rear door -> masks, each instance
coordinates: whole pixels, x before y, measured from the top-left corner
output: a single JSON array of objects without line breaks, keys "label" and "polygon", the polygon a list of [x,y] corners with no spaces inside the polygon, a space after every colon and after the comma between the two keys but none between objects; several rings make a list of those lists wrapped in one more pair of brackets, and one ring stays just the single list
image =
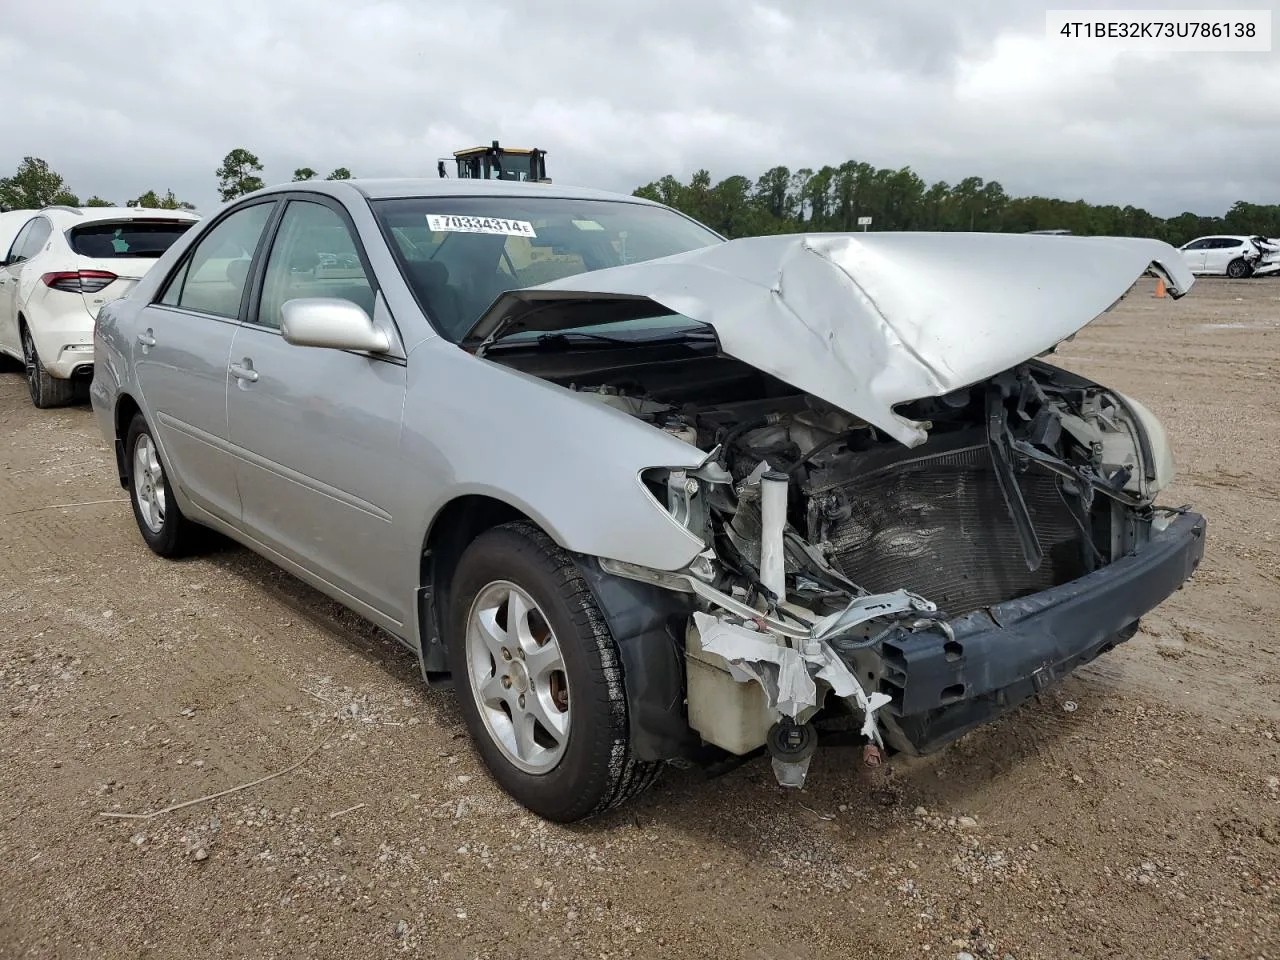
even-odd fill
[{"label": "rear door", "polygon": [[10,244],[0,251],[0,297],[0,347],[15,357],[22,357],[17,321],[18,295],[23,246],[34,230],[36,220],[33,216],[18,232]]},{"label": "rear door", "polygon": [[240,511],[233,458],[227,439],[226,401],[231,344],[248,300],[250,265],[278,203],[267,199],[234,209],[207,230],[170,276],[159,299],[141,310],[135,323],[134,369],[137,381],[172,476],[194,506],[229,523],[238,523]]},{"label": "rear door", "polygon": [[89,223],[71,228],[67,236],[70,247],[77,256],[80,275],[80,287],[86,308],[94,318],[105,303],[123,296],[142,278],[158,258],[197,221],[187,219],[123,218]]},{"label": "rear door", "polygon": [[1241,243],[1237,238],[1223,237],[1209,238],[1209,245],[1207,249],[1204,268],[1205,272],[1213,275],[1225,274],[1228,263],[1240,255]]},{"label": "rear door", "polygon": [[[270,550],[331,585],[348,605],[397,633],[412,614],[412,597],[395,588],[404,582],[401,553],[387,547],[405,496],[404,479],[398,468],[401,416],[406,390],[406,368],[399,340],[353,226],[339,203],[318,197],[288,201],[262,272],[261,286],[247,323],[237,331],[231,353],[233,378],[227,395],[228,433],[236,451],[237,482],[242,504],[242,529]],[[279,333],[282,303],[292,298],[337,297],[357,303],[389,334],[395,356],[289,345]]]}]

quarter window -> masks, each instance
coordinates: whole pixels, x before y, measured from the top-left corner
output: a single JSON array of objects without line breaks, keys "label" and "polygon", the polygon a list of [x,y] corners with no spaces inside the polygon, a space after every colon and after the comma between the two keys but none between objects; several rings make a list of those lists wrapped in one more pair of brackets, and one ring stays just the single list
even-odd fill
[{"label": "quarter window", "polygon": [[15,239],[9,253],[9,259],[11,263],[23,262],[38,254],[44,247],[53,231],[50,223],[46,217],[35,217],[27,224]]},{"label": "quarter window", "polygon": [[37,255],[43,250],[52,232],[52,226],[48,219],[39,216],[34,222],[31,233],[27,236],[19,253],[23,260],[28,260]]},{"label": "quarter window", "polygon": [[334,298],[347,300],[361,307],[371,316],[374,309],[374,287],[363,265],[356,241],[344,220],[329,206],[307,201],[291,201],[282,217],[267,261],[256,322],[276,330],[282,325],[282,304],[291,299],[318,298]]},{"label": "quarter window", "polygon": [[238,317],[254,254],[275,205],[271,203],[258,203],[236,211],[221,221],[199,240],[185,265],[174,275],[160,299],[161,303],[197,312],[234,319]]},{"label": "quarter window", "polygon": [[11,263],[17,263],[22,259],[19,253],[23,246],[27,237],[29,236],[35,224],[35,220],[33,219],[25,224],[16,236],[7,253],[6,258],[6,262]]}]

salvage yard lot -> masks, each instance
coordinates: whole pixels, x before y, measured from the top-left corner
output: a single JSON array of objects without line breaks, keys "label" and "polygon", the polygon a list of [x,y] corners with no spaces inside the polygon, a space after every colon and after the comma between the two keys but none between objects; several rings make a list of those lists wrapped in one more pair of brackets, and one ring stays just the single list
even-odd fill
[{"label": "salvage yard lot", "polygon": [[[580,827],[556,827],[527,814],[490,783],[466,737],[451,693],[422,687],[414,660],[383,634],[245,550],[223,543],[201,558],[173,564],[144,547],[87,407],[34,411],[18,371],[0,378],[0,957],[572,957],[879,958],[914,957],[1280,957],[1280,452],[1280,280],[1201,281],[1183,301],[1154,300],[1149,280],[1060,351],[1061,363],[1144,401],[1169,428],[1180,475],[1162,503],[1192,503],[1210,522],[1205,561],[1191,583],[1148,617],[1136,638],[1001,721],[932,758],[895,762],[886,777],[869,778],[852,748],[819,749],[804,792],[783,793],[763,759],[714,780],[674,769],[636,803]],[[153,811],[267,776],[304,761],[293,771],[252,788],[143,821],[100,816]]]}]

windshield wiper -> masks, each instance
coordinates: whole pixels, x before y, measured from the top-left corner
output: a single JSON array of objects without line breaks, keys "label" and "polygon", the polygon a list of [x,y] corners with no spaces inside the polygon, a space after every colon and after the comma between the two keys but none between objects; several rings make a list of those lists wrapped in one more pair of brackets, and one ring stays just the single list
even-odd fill
[{"label": "windshield wiper", "polygon": [[715,341],[715,331],[686,329],[649,336],[627,337],[570,330],[546,332],[530,339],[512,339],[499,340],[489,345],[488,349],[503,347],[513,348],[534,346],[538,348],[567,348],[579,343],[601,343],[625,346],[648,345],[664,343]]}]

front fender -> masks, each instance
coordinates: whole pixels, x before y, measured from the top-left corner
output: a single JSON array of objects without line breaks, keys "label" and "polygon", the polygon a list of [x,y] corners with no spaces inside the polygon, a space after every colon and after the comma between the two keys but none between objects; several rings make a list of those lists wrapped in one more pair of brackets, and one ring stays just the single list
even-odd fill
[{"label": "front fender", "polygon": [[640,471],[653,466],[695,467],[705,459],[705,453],[620,411],[585,396],[472,355],[436,337],[417,346],[411,354],[402,447],[426,494],[421,504],[418,529],[426,531],[439,511],[453,498],[478,493],[502,501],[526,514],[567,551],[665,570],[677,570],[687,566],[705,545],[651,496],[640,480]]}]

